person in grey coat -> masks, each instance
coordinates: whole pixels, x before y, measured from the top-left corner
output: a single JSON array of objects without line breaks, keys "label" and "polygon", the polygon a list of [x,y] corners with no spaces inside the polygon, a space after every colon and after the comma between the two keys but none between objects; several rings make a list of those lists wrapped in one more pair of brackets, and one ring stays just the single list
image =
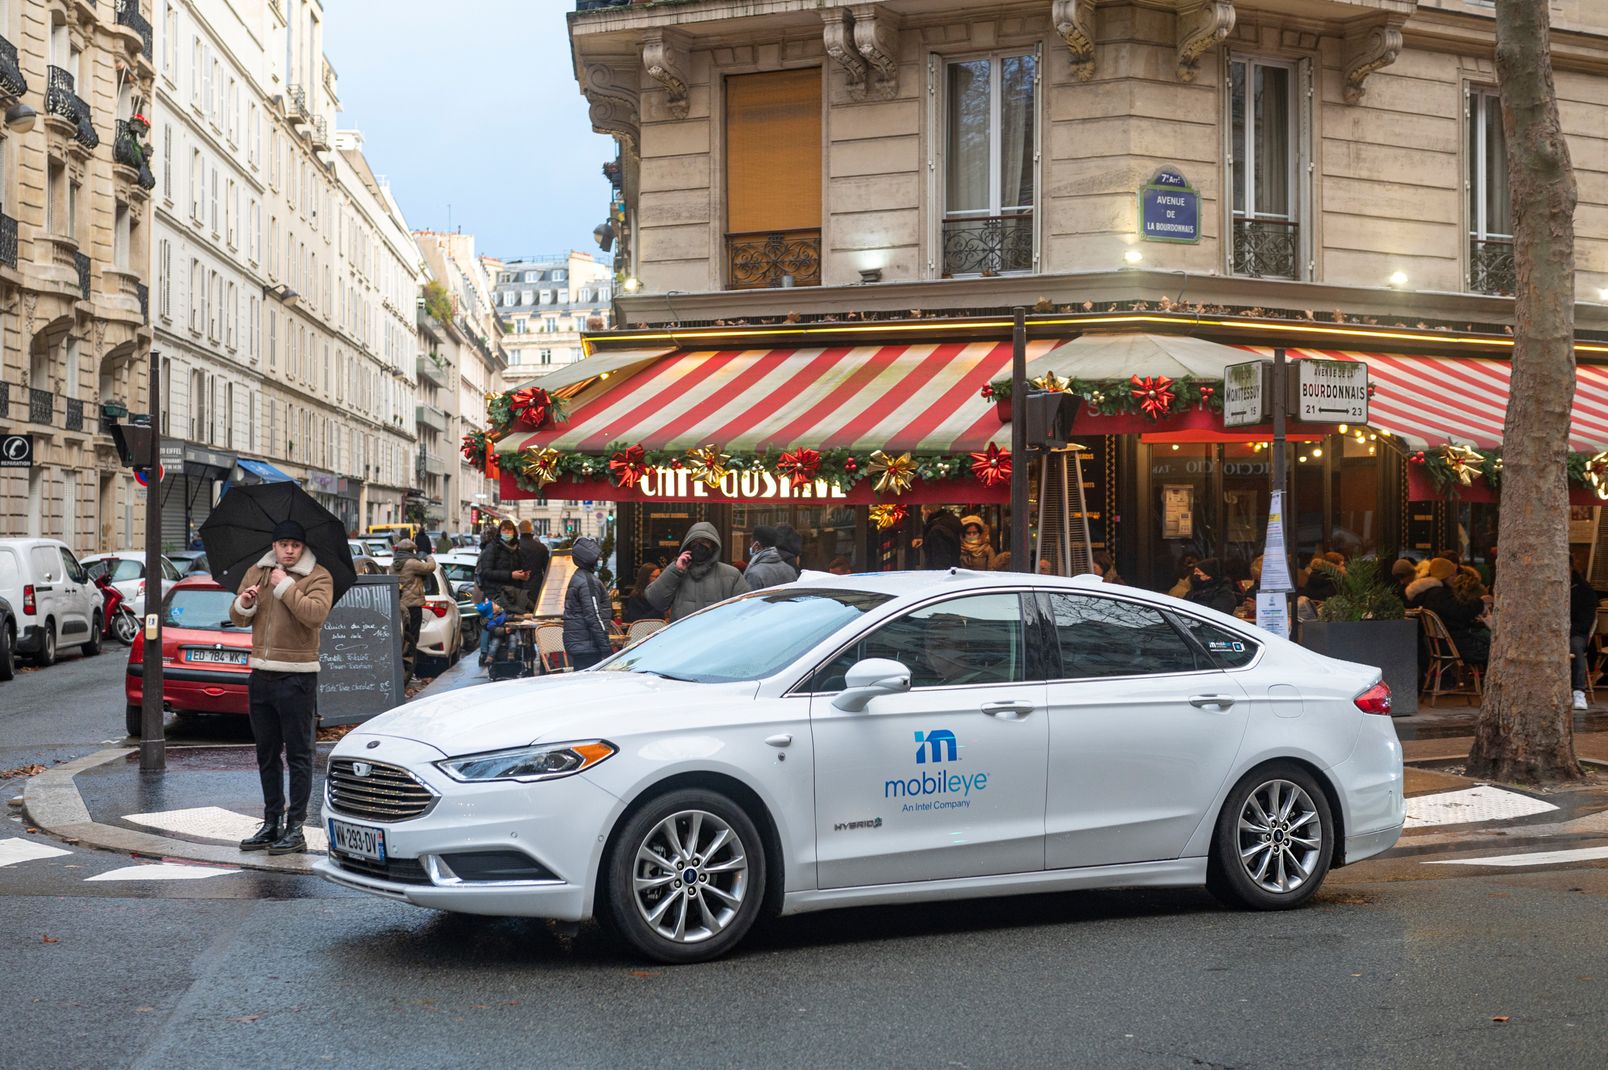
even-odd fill
[{"label": "person in grey coat", "polygon": [[566,591],[563,616],[563,638],[565,650],[572,668],[578,670],[591,667],[611,653],[608,598],[595,572],[602,552],[598,543],[589,536],[575,539],[571,553],[575,566]]},{"label": "person in grey coat", "polygon": [[743,575],[749,589],[756,590],[792,582],[798,578],[798,571],[785,560],[778,544],[779,534],[776,528],[762,525],[754,529],[753,542],[747,567]]},{"label": "person in grey coat", "polygon": [[646,597],[655,609],[668,612],[670,620],[677,620],[750,589],[740,572],[732,565],[719,560],[722,544],[719,533],[711,523],[700,521],[691,526],[682,542],[680,556],[647,588]]}]

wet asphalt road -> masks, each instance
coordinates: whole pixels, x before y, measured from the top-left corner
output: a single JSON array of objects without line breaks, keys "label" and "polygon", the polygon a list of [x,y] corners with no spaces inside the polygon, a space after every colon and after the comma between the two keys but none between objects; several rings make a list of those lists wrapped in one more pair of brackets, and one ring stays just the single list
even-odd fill
[{"label": "wet asphalt road", "polygon": [[[1225,910],[1202,892],[1099,892],[845,911],[777,920],[726,961],[670,970],[625,956],[590,925],[571,938],[540,922],[448,916],[348,893],[313,880],[245,872],[171,884],[84,881],[130,863],[130,858],[68,846],[66,855],[0,867],[0,938],[7,981],[0,993],[0,1067],[88,1067],[912,1066],[1287,1067],[1602,1067],[1608,1038],[1608,865],[1519,872],[1427,866],[1409,858],[1366,863],[1334,874],[1313,908],[1256,916]],[[98,750],[121,711],[121,659],[112,651],[0,684],[0,754],[5,768]],[[29,836],[9,807],[0,818],[0,839]]]}]

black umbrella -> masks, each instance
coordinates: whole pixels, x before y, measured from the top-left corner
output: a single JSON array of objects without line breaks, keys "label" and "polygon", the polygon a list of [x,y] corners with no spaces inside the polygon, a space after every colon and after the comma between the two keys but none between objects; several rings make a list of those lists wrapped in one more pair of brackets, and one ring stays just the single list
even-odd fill
[{"label": "black umbrella", "polygon": [[214,578],[229,591],[238,590],[246,575],[272,549],[272,530],[284,520],[296,520],[306,531],[306,544],[318,562],[332,574],[336,602],[357,581],[344,524],[293,482],[275,482],[248,486],[233,485],[210,514],[200,531]]}]

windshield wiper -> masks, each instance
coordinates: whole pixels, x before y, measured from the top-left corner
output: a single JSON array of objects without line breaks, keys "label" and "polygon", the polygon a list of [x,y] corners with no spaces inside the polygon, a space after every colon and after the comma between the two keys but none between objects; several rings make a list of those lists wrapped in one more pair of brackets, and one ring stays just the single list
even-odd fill
[{"label": "windshield wiper", "polygon": [[636,673],[640,673],[657,676],[666,679],[679,682],[700,682],[693,678],[672,674],[659,670],[634,668],[627,671]]}]

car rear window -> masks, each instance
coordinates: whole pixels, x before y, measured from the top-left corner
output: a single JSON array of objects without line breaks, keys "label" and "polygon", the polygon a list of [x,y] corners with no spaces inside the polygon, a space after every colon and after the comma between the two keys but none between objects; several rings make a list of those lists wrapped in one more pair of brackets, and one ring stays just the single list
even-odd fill
[{"label": "car rear window", "polygon": [[1224,668],[1239,668],[1251,663],[1261,646],[1257,643],[1221,627],[1180,613],[1177,619],[1212,657],[1217,664]]},{"label": "car rear window", "polygon": [[110,558],[95,561],[85,566],[90,576],[104,576],[113,583],[137,580],[142,578],[144,573],[143,563],[135,559],[127,558]]},{"label": "car rear window", "polygon": [[227,629],[237,627],[229,621],[229,606],[234,596],[229,591],[218,589],[178,589],[171,593],[165,603],[163,622],[168,625],[196,629]]}]

